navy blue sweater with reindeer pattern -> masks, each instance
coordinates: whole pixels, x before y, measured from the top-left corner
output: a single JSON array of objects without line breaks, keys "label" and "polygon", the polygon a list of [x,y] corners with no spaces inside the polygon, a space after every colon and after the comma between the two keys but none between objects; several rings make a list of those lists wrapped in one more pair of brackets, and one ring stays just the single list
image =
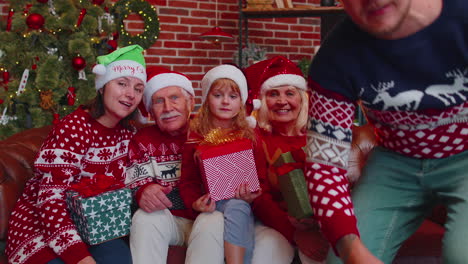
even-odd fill
[{"label": "navy blue sweater with reindeer pattern", "polygon": [[[311,91],[309,115],[310,119],[307,142],[307,177],[312,201],[319,221],[324,229],[336,229],[329,232],[325,231],[332,243],[345,234],[356,233],[354,215],[347,188],[346,170],[349,150],[352,137],[351,128],[354,119],[356,106],[361,103],[369,123],[373,125],[380,145],[388,149],[410,157],[419,158],[442,158],[466,151],[468,144],[468,2],[464,0],[443,1],[443,8],[439,17],[426,28],[406,38],[395,40],[386,40],[378,39],[361,30],[348,19],[341,22],[328,37],[310,66],[309,85]],[[341,223],[349,222],[349,225],[337,229],[337,221]]]}]

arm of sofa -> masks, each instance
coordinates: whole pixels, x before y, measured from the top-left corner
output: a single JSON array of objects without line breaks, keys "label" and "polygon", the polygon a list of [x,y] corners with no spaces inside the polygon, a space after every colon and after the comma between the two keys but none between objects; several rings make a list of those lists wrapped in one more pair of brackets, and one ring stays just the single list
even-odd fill
[{"label": "arm of sofa", "polygon": [[36,154],[52,127],[47,125],[46,127],[30,129],[16,134],[0,142],[0,242],[4,242],[6,238],[8,220],[18,198],[22,192],[25,184],[33,175],[33,164]]}]

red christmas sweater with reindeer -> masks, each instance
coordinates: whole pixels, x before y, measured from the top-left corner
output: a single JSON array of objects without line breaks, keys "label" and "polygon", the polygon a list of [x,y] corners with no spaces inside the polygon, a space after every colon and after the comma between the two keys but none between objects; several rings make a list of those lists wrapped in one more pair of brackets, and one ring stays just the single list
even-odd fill
[{"label": "red christmas sweater with reindeer", "polygon": [[82,241],[73,222],[70,217],[65,200],[65,194],[72,184],[77,183],[88,177],[92,177],[97,174],[103,174],[123,182],[126,168],[128,143],[134,132],[124,128],[119,125],[114,128],[107,128],[99,123],[80,107],[72,113],[63,118],[52,130],[38,152],[34,165],[35,176],[27,182],[26,186],[11,215],[9,222],[6,252],[9,263],[32,264],[45,263],[59,256],[66,263],[76,263],[85,257],[90,255],[87,244]]},{"label": "red christmas sweater with reindeer", "polygon": [[151,184],[155,183],[164,186],[173,186],[172,191],[167,196],[174,205],[170,209],[173,215],[179,216],[193,220],[196,216],[191,209],[186,209],[180,196],[179,186],[183,148],[187,138],[187,133],[175,137],[161,131],[157,125],[152,125],[139,130],[135,136],[130,142],[129,147],[129,154],[130,164],[127,170],[126,183],[132,190],[135,198],[138,204],[141,197],[142,192]]},{"label": "red christmas sweater with reindeer", "polygon": [[468,1],[464,0],[443,1],[443,9],[439,17],[431,24],[424,29],[406,38],[395,40],[386,40],[378,39],[362,31],[348,19],[339,24],[327,38],[311,64],[309,77],[310,97],[310,127],[307,140],[307,153],[306,176],[315,216],[321,225],[324,233],[333,245],[344,235],[353,233],[358,234],[346,176],[347,161],[352,137],[351,129],[355,115],[356,105],[360,102],[366,115],[368,122],[374,126],[379,145],[408,157],[425,159],[442,158],[463,152],[468,149],[468,86]]}]

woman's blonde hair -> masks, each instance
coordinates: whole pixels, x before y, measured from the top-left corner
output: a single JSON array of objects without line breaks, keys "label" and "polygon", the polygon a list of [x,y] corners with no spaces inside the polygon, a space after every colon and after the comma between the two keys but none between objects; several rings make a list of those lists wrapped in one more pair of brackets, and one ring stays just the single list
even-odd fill
[{"label": "woman's blonde hair", "polygon": [[[213,123],[213,116],[209,108],[209,94],[214,87],[224,88],[225,87],[230,88],[236,92],[240,95],[240,91],[238,86],[233,80],[226,78],[221,78],[214,81],[209,90],[206,99],[198,110],[197,114],[190,124],[190,129],[203,137],[207,135],[212,129],[216,128]],[[241,103],[241,107],[239,113],[233,118],[233,122],[232,131],[242,131],[242,136],[249,139],[253,140],[255,139],[253,130],[249,126],[246,120],[246,114],[245,105]]]},{"label": "woman's blonde hair", "polygon": [[[295,87],[299,94],[301,99],[300,110],[295,124],[294,131],[295,135],[301,135],[305,134],[308,118],[308,101],[309,99],[306,91],[299,89]],[[263,90],[260,95],[261,99],[261,107],[257,111],[256,116],[259,127],[269,132],[272,132],[272,127],[271,123],[269,119],[269,111],[268,107],[266,103],[266,94],[267,90]],[[274,87],[269,90],[275,89]]]}]

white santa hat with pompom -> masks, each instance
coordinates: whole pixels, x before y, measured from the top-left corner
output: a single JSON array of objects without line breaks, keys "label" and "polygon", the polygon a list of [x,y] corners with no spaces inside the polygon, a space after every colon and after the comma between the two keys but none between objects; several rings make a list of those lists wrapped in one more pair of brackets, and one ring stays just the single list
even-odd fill
[{"label": "white santa hat with pompom", "polygon": [[146,69],[147,73],[148,79],[144,93],[142,102],[139,106],[140,111],[142,115],[140,118],[140,121],[145,124],[148,122],[148,115],[151,111],[152,101],[152,95],[161,89],[171,86],[177,86],[183,89],[188,92],[191,96],[195,96],[194,90],[191,82],[187,76],[181,73],[174,71],[172,71],[166,68],[158,66],[151,66]]},{"label": "white santa hat with pompom", "polygon": [[120,77],[136,77],[146,83],[146,72],[145,68],[146,66],[144,57],[142,53],[144,49],[138,45],[131,45],[121,48],[120,48],[109,54],[97,57],[97,64],[94,66],[92,71],[96,74],[95,85],[96,90],[101,89],[107,82]]},{"label": "white santa hat with pompom", "polygon": [[[248,87],[246,78],[243,72],[237,67],[233,65],[228,64],[224,64],[215,67],[208,71],[204,76],[201,82],[202,94],[202,103],[204,103],[212,85],[217,79],[225,78],[234,81],[237,85],[239,89],[242,102],[244,104],[246,103],[248,96]],[[255,119],[252,117],[247,117],[247,121],[251,127],[255,127],[256,123]]]}]

